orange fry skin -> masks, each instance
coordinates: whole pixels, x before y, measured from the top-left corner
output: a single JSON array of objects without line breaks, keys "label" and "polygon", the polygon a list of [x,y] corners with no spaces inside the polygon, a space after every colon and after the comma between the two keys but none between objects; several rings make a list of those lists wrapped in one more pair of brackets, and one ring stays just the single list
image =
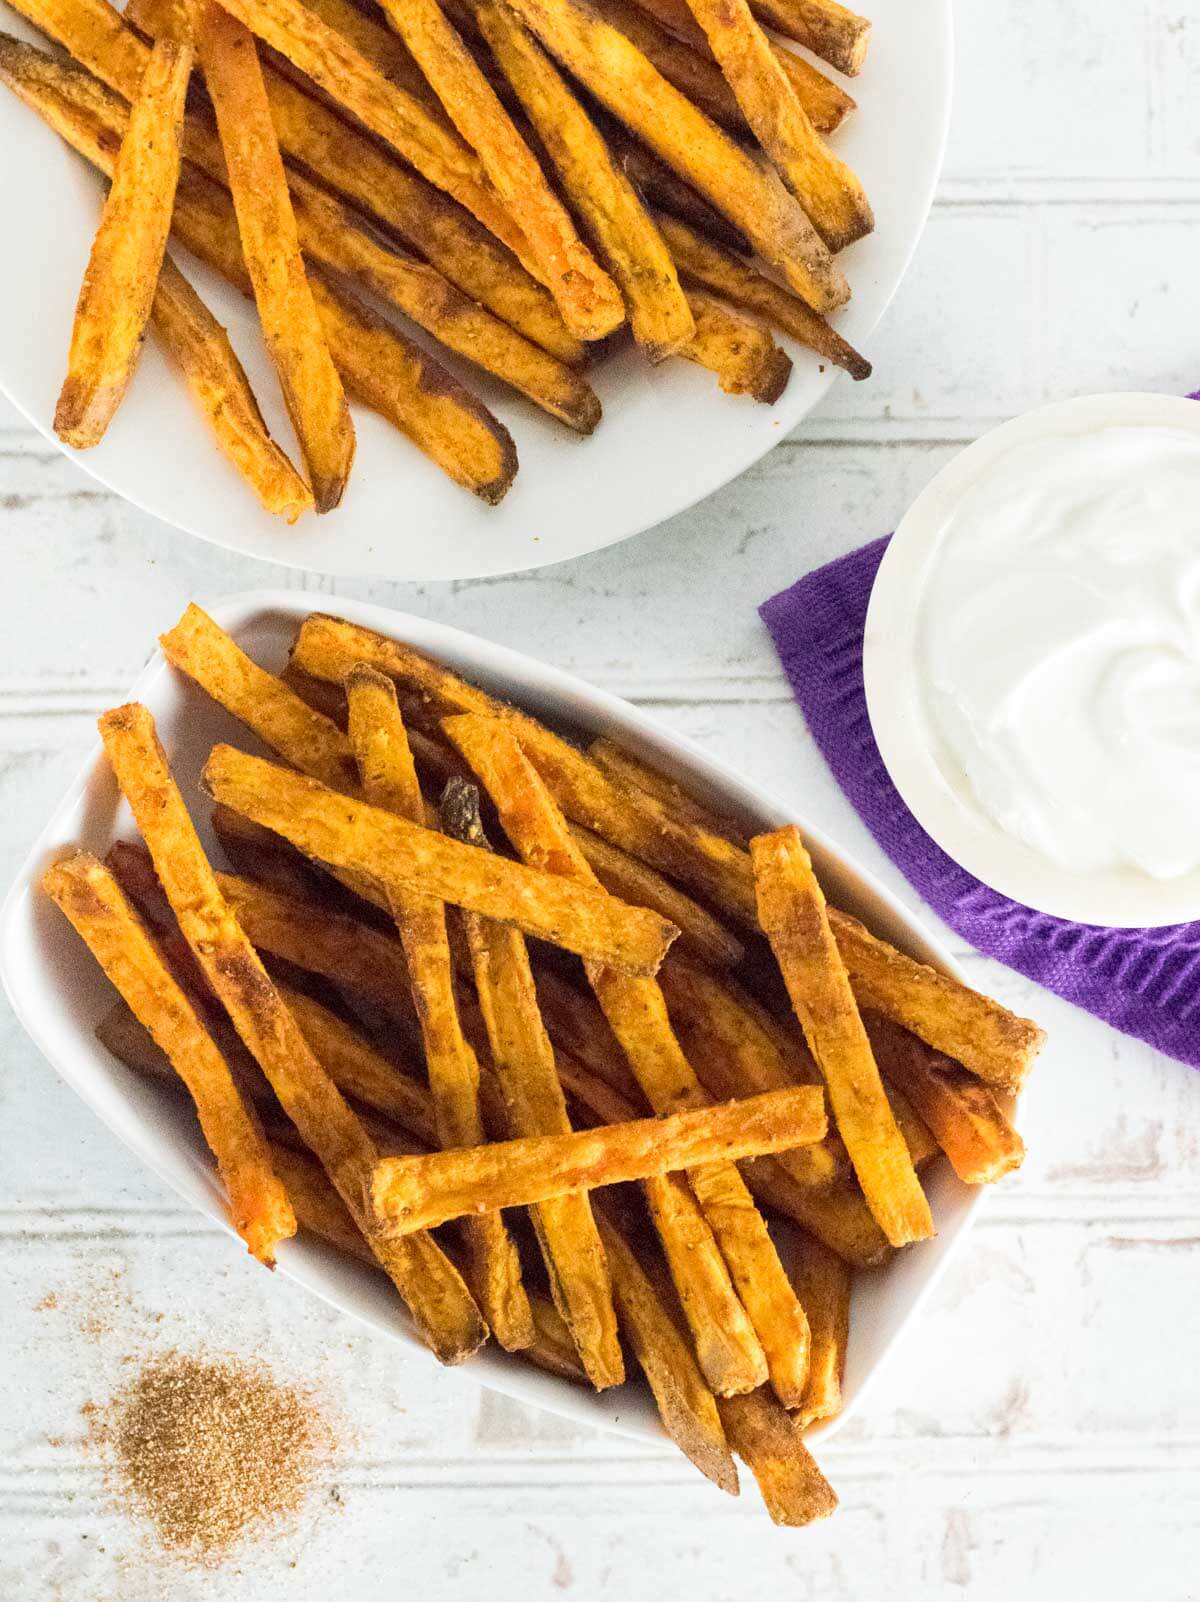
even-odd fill
[{"label": "orange fry skin", "polygon": [[739,1101],[589,1130],[442,1151],[426,1157],[385,1159],[373,1175],[371,1195],[377,1221],[393,1234],[434,1227],[456,1217],[531,1204],[573,1192],[624,1183],[720,1160],[735,1161],[818,1139],[826,1128],[822,1093],[818,1087],[794,1087]]},{"label": "orange fry skin", "polygon": [[851,1272],[849,1266],[835,1253],[807,1234],[797,1240],[790,1265],[792,1279],[808,1316],[812,1341],[809,1374],[804,1397],[795,1418],[802,1427],[835,1416],[842,1408],[842,1390],[850,1317]]},{"label": "orange fry skin", "polygon": [[151,313],[170,226],[181,161],[181,140],[186,91],[192,67],[193,47],[164,41],[152,50],[141,77],[82,284],[71,339],[67,373],[55,410],[54,429],[63,442],[81,450],[98,444],[122,400],[134,370]]},{"label": "orange fry skin", "polygon": [[824,1076],[834,1117],[872,1212],[893,1247],[933,1235],[933,1218],[902,1136],[893,1117],[838,948],[829,925],[824,899],[798,828],[788,826],[750,841],[761,925],[768,936],[810,1048]]},{"label": "orange fry skin", "polygon": [[187,1086],[228,1194],[232,1222],[254,1257],[272,1267],[277,1244],[295,1233],[296,1221],[287,1192],[277,1176],[258,1122],[235,1084],[227,1064],[191,1002],[173,976],[150,932],[126,899],[109,869],[84,851],[46,870],[41,886],[67,916],[135,1015]]},{"label": "orange fry skin", "polygon": [[735,1453],[751,1468],[773,1522],[787,1526],[803,1526],[834,1513],[838,1500],[804,1443],[801,1427],[765,1388],[749,1395],[719,1400],[718,1406],[726,1434]]}]

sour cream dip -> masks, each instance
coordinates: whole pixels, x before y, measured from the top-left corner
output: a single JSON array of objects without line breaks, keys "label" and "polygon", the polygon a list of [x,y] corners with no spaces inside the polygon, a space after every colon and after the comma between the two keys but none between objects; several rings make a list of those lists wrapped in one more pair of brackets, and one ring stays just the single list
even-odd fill
[{"label": "sour cream dip", "polygon": [[1150,925],[1200,917],[1200,404],[1171,396],[1090,397],[1016,420],[966,450],[925,492],[904,520],[883,560],[868,620],[865,667],[872,724],[886,764],[905,800],[938,843],[975,876],[1034,907],[1090,922]]}]

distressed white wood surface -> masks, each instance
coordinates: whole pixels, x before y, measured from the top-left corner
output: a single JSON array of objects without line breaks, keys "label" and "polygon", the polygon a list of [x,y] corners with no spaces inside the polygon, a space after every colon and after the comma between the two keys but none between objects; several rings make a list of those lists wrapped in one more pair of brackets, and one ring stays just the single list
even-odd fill
[{"label": "distressed white wood surface", "polygon": [[[673,1456],[590,1434],[420,1367],[252,1265],[132,1163],[45,1066],[0,1003],[0,1602],[255,1602],[481,1596],[636,1600],[684,1590],[705,1602],[763,1592],[835,1602],[882,1597],[1183,1602],[1200,1594],[1200,1234],[1200,1079],[968,952],[978,982],[1047,1024],[1052,1039],[1024,1108],[1030,1160],[993,1198],[976,1233],[855,1425],[821,1454],[844,1502],[836,1519],[810,1532],[774,1532],[748,1492],[738,1504],[710,1490]],[[361,593],[513,643],[636,699],[797,804],[916,905],[832,784],[791,703],[754,607],[798,573],[887,529],[939,465],[992,421],[1044,400],[1109,386],[1183,391],[1200,386],[1196,243],[1200,212],[1200,19],[1178,0],[1063,0],[1045,8],[995,0],[960,5],[958,103],[944,182],[916,263],[871,351],[878,375],[866,385],[838,384],[823,409],[758,468],[698,509],[634,543],[542,574],[446,587],[326,585],[188,543],[97,490],[0,403],[0,880],[6,880],[91,740],[94,715],[123,692],[154,638],[187,601],[284,581],[323,597]],[[109,1505],[96,1463],[82,1448],[81,1403],[104,1400],[145,1350],[202,1345],[259,1352],[285,1373],[320,1384],[351,1442],[303,1527],[218,1573],[198,1574],[160,1559]]]}]

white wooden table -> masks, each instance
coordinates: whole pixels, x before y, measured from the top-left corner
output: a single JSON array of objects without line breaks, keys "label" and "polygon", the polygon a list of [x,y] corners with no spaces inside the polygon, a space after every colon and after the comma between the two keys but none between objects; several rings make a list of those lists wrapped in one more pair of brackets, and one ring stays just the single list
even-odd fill
[{"label": "white wooden table", "polygon": [[[1052,1039],[1025,1103],[1028,1164],[993,1197],[971,1241],[857,1422],[821,1455],[843,1501],[835,1520],[807,1532],[774,1532],[748,1489],[739,1504],[714,1492],[675,1456],[588,1433],[406,1360],[248,1260],[138,1169],[40,1059],[0,1002],[0,1598],[5,1602],[373,1602],[398,1596],[632,1599],[689,1594],[701,1602],[773,1592],[795,1599],[939,1598],[1182,1602],[1200,1595],[1200,1078],[967,952],[980,984],[1048,1025]],[[1200,16],[1180,0],[1063,0],[1046,7],[994,0],[960,6],[957,106],[945,178],[915,265],[871,351],[878,377],[859,387],[842,380],[824,406],[761,466],[686,517],[603,555],[532,575],[453,586],[343,585],[287,576],[319,600],[359,593],[502,639],[631,697],[786,797],[915,903],[830,780],[788,695],[755,605],[801,572],[889,528],[934,470],[991,422],[1042,401],[1105,387],[1185,391],[1200,385],[1197,241],[1200,222]],[[187,542],[98,490],[0,403],[0,880],[6,880],[92,739],[95,714],[121,696],[153,639],[187,602],[281,580],[279,571]],[[81,1403],[108,1397],[138,1353],[199,1343],[260,1353],[280,1370],[320,1384],[352,1439],[333,1489],[305,1531],[214,1575],[163,1563],[107,1505],[95,1460],[82,1451]]]}]

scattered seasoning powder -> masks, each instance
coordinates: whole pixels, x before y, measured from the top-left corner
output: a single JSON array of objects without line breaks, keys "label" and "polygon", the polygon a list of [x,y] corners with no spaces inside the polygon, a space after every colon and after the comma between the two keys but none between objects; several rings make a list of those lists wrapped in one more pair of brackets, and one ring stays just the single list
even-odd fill
[{"label": "scattered seasoning powder", "polygon": [[214,1566],[246,1536],[299,1510],[319,1470],[328,1460],[335,1444],[332,1429],[313,1395],[277,1381],[261,1364],[171,1351],[148,1362],[133,1381],[102,1409],[90,1408],[89,1436],[109,1452],[113,1487],[129,1511],[147,1518],[163,1546],[204,1566]]}]

